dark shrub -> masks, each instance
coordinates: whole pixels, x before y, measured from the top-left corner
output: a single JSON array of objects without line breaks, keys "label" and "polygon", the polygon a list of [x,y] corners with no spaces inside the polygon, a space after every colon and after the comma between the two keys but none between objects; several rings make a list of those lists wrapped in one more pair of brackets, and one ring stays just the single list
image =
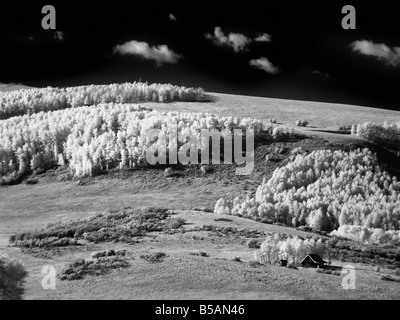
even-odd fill
[{"label": "dark shrub", "polygon": [[24,280],[27,275],[26,271],[22,264],[12,259],[7,256],[0,256],[0,300],[20,300],[24,290],[23,284]]}]

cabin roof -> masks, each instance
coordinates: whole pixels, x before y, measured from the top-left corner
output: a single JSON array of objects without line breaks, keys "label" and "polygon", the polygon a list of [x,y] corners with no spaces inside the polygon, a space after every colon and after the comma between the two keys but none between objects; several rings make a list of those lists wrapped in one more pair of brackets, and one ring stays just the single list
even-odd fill
[{"label": "cabin roof", "polygon": [[304,260],[308,257],[315,263],[318,264],[326,264],[326,262],[317,254],[309,254],[305,256],[301,262],[302,264]]}]

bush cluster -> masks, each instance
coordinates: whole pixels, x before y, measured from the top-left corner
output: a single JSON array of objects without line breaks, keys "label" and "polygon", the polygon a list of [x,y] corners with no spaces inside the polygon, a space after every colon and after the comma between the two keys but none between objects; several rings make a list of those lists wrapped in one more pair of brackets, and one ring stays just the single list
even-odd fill
[{"label": "bush cluster", "polygon": [[297,227],[305,225],[313,229],[323,231],[332,231],[343,225],[357,225],[366,228],[379,228],[385,230],[399,230],[400,224],[400,185],[397,178],[380,169],[376,156],[367,149],[362,150],[358,149],[350,152],[341,151],[321,150],[314,151],[309,154],[297,154],[294,160],[283,167],[276,169],[269,180],[264,179],[262,183],[257,190],[255,196],[237,197],[233,200],[222,198],[216,202],[214,213],[229,214],[252,218],[259,218],[282,223],[290,226]]},{"label": "bush cluster", "polygon": [[104,242],[108,241],[131,242],[149,232],[175,230],[181,227],[184,223],[184,219],[175,219],[170,216],[166,209],[158,208],[141,208],[137,209],[129,209],[117,210],[104,213],[100,213],[89,218],[73,220],[68,222],[58,222],[47,225],[44,229],[36,231],[17,234],[10,237],[10,242],[22,247],[27,247],[31,248],[40,247],[50,247],[78,245],[80,240],[85,240],[91,242]]},{"label": "bush cluster", "polygon": [[367,122],[356,125],[358,126],[353,125],[351,130],[351,134],[358,136],[364,139],[378,144],[384,146],[392,148],[396,150],[400,151],[400,121],[391,123],[385,122],[383,124],[372,122]]},{"label": "bush cluster", "polygon": [[4,92],[0,95],[0,119],[6,119],[15,116],[58,110],[72,107],[73,108],[82,106],[95,105],[103,103],[127,103],[150,102],[192,101],[203,101],[205,96],[203,88],[191,88],[176,86],[169,84],[150,84],[138,82],[128,83],[104,85],[92,85],[61,88],[55,88],[51,87],[26,89]]},{"label": "bush cluster", "polygon": [[367,228],[362,226],[354,225],[341,225],[338,229],[331,232],[331,235],[336,236],[348,238],[357,241],[369,243],[382,244],[388,243],[391,244],[400,244],[400,230],[390,230],[386,231],[380,228]]},{"label": "bush cluster", "polygon": [[209,146],[209,138],[201,134],[203,130],[215,130],[221,134],[224,143],[232,148],[234,129],[245,131],[246,136],[251,129],[256,138],[262,134],[276,140],[286,139],[294,132],[286,127],[249,118],[225,117],[201,113],[160,112],[136,105],[124,104],[102,104],[95,107],[82,107],[15,117],[0,122],[0,184],[7,184],[33,172],[40,172],[58,165],[67,167],[73,175],[78,177],[87,176],[111,169],[131,169],[147,163],[147,153],[164,155],[167,163],[170,150],[178,155],[186,156],[190,149],[190,157],[188,161],[192,159],[192,154],[199,159],[198,153]]},{"label": "bush cluster", "polygon": [[126,268],[130,266],[130,265],[126,258],[120,255],[114,255],[112,256],[100,257],[93,260],[89,260],[81,259],[74,262],[66,266],[58,275],[60,280],[76,280],[81,279],[87,275],[101,275],[105,274],[109,272],[113,269]]},{"label": "bush cluster", "polygon": [[308,121],[306,120],[296,120],[295,123],[296,126],[300,126],[304,127],[308,125]]},{"label": "bush cluster", "polygon": [[141,255],[140,258],[152,263],[155,262],[162,262],[164,257],[166,257],[166,254],[162,252],[154,252],[156,253],[152,253]]}]

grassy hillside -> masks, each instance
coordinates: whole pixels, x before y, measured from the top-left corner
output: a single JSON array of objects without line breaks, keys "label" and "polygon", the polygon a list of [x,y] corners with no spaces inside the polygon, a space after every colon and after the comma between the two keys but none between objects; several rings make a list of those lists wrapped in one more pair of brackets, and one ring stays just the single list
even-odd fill
[{"label": "grassy hillside", "polygon": [[[232,197],[247,193],[253,196],[264,178],[271,178],[275,170],[289,163],[292,149],[301,148],[310,152],[321,149],[346,150],[367,147],[378,154],[379,164],[394,174],[400,169],[398,159],[379,146],[355,137],[335,133],[339,126],[368,121],[384,122],[400,119],[400,112],[354,106],[209,93],[212,102],[143,103],[142,105],[160,111],[208,112],[223,116],[249,117],[264,120],[272,118],[296,129],[297,134],[285,141],[259,140],[255,147],[255,167],[251,175],[235,176],[236,165],[212,165],[210,171],[203,173],[199,165],[175,168],[175,175],[166,175],[163,167],[140,167],[128,170],[110,170],[91,177],[72,177],[66,168],[58,167],[42,172],[37,172],[22,184],[0,187],[0,253],[6,252],[22,261],[29,274],[26,281],[26,299],[225,299],[400,299],[399,283],[392,281],[382,281],[380,275],[393,273],[396,266],[396,248],[375,246],[367,248],[356,242],[337,242],[334,247],[333,264],[339,268],[349,264],[355,267],[357,274],[356,290],[343,290],[340,275],[318,273],[311,269],[294,269],[258,263],[254,254],[259,252],[258,248],[248,245],[250,240],[264,241],[264,232],[306,237],[334,238],[304,229],[300,230],[279,224],[262,223],[241,217],[216,214],[212,212],[219,197]],[[8,241],[11,236],[27,234],[31,237],[41,237],[40,231],[49,223],[69,223],[73,226],[77,220],[95,216],[99,213],[106,214],[110,210],[118,215],[124,207],[160,207],[170,209],[172,218],[184,223],[173,230],[149,228],[126,242],[126,239],[111,241],[87,241],[79,238],[78,245],[51,247],[18,247]],[[86,275],[80,280],[57,280],[57,290],[43,290],[41,286],[41,270],[44,265],[54,265],[58,274],[77,259],[76,267],[84,266],[82,259],[100,268],[98,275]],[[94,258],[90,254],[106,250],[126,250],[125,267],[103,273],[103,260]],[[307,119],[310,125],[301,129],[293,123],[299,119]],[[373,255],[381,255],[381,270],[374,269],[380,260]]]},{"label": "grassy hillside", "polygon": [[209,112],[224,116],[251,117],[263,120],[274,118],[280,123],[288,125],[295,126],[294,122],[299,119],[303,119],[308,120],[309,124],[307,128],[312,129],[335,130],[340,126],[372,121],[379,122],[400,120],[400,111],[373,108],[361,106],[292,100],[277,99],[216,93],[207,93],[214,102],[192,103],[186,103],[174,102],[167,105],[153,104],[148,105],[157,110],[168,108],[168,110],[193,112]]},{"label": "grassy hillside", "polygon": [[4,92],[17,90],[22,89],[27,89],[32,88],[21,84],[10,83],[8,84],[0,83],[0,92]]}]

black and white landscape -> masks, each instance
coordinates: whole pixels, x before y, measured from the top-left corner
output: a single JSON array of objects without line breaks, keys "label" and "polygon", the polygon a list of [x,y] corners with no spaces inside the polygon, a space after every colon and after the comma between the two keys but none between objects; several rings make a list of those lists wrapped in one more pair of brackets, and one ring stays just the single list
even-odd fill
[{"label": "black and white landscape", "polygon": [[[122,2],[99,3],[33,3],[4,5],[0,22],[0,259],[0,299],[149,299],[153,300],[216,299],[223,300],[312,299],[400,299],[400,149],[400,100],[397,92],[400,78],[400,27],[395,2],[381,4],[369,2],[298,2],[218,3],[212,2],[143,4]],[[162,305],[161,313],[173,312]]]}]

